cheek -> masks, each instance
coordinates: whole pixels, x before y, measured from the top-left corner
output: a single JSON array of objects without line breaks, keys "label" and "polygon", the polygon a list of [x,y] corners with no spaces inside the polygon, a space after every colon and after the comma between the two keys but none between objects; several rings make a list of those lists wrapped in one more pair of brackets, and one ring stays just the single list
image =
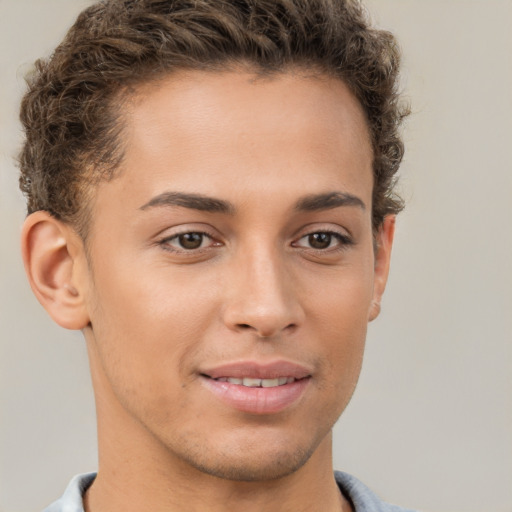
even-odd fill
[{"label": "cheek", "polygon": [[[183,272],[172,272],[164,265],[150,265],[133,264],[126,258],[119,258],[114,266],[104,262],[95,266],[93,280],[95,284],[91,294],[90,306],[92,330],[98,353],[110,379],[126,387],[141,386],[167,390],[171,380],[173,385],[186,381],[191,372],[190,367],[204,333],[215,320],[215,288],[200,280],[192,280]],[[160,394],[153,389],[151,393]]]},{"label": "cheek", "polygon": [[184,272],[173,272],[169,265],[150,263],[126,257],[115,260],[115,267],[107,262],[95,266],[94,275],[95,287],[93,301],[93,311],[98,312],[108,319],[109,324],[115,325],[118,330],[130,332],[129,338],[133,338],[136,333],[148,333],[144,338],[151,340],[151,333],[157,335],[159,331],[166,341],[172,332],[185,334],[195,328],[203,317],[208,314],[206,310],[211,296],[210,288],[196,279],[192,281]]},{"label": "cheek", "polygon": [[325,359],[327,377],[325,385],[332,387],[332,391],[339,397],[340,393],[349,398],[357,382],[361,368],[366,336],[369,310],[371,305],[373,284],[371,272],[360,271],[334,277],[323,284],[321,293],[317,294],[311,302],[309,315],[312,320],[310,327],[312,335],[316,334],[316,338],[320,341]]},{"label": "cheek", "polygon": [[360,332],[365,333],[368,320],[368,316],[373,295],[373,269],[371,263],[348,266],[330,275],[326,274],[320,279],[316,276],[311,276],[304,288],[306,297],[310,297],[308,305],[310,316],[323,325],[324,329],[331,330],[330,335],[338,335],[343,339],[348,339]]}]

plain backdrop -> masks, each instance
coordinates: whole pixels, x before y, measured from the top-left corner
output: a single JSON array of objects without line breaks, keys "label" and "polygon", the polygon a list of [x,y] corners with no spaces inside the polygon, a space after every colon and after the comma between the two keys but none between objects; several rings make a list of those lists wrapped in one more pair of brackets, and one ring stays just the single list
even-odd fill
[{"label": "plain backdrop", "polygon": [[[381,317],[370,326],[364,367],[356,395],[335,428],[335,466],[357,476],[387,500],[431,512],[512,512],[512,500],[512,162],[512,1],[502,0],[369,0],[368,5],[378,24],[395,32],[404,50],[403,87],[414,108],[406,127],[406,156],[402,168],[401,188],[409,206],[399,219],[391,275]],[[0,512],[38,511],[61,494],[72,475],[96,468],[94,407],[82,334],[62,330],[53,324],[32,295],[24,276],[19,251],[19,234],[24,215],[24,202],[17,188],[17,173],[13,159],[20,145],[20,130],[17,120],[18,103],[24,87],[23,76],[37,57],[50,53],[81,9],[90,3],[84,0],[0,0],[0,338]]]}]

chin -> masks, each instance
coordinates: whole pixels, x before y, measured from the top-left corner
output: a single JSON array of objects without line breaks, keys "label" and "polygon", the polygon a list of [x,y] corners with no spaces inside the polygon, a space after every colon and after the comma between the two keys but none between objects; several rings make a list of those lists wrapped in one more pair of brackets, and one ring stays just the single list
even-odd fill
[{"label": "chin", "polygon": [[310,452],[301,451],[292,454],[283,452],[275,454],[271,456],[255,456],[256,461],[251,457],[220,457],[220,460],[210,461],[203,460],[187,461],[200,471],[214,477],[233,481],[244,482],[256,482],[276,480],[290,475],[298,470],[307,462],[311,455]]},{"label": "chin", "polygon": [[203,473],[214,477],[233,481],[246,482],[270,481],[282,478],[292,474],[305,465],[317,448],[318,443],[294,443],[289,439],[275,439],[271,440],[255,439],[236,442],[232,439],[227,444],[217,443],[197,444],[185,443],[181,444],[179,458],[189,466]]}]

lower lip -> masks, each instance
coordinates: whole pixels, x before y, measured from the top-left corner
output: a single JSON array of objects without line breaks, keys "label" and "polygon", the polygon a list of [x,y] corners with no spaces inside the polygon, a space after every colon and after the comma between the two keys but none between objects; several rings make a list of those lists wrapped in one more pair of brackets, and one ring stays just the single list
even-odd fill
[{"label": "lower lip", "polygon": [[308,378],[301,379],[285,385],[265,388],[266,387],[250,387],[219,381],[206,377],[201,378],[206,387],[217,397],[227,405],[239,411],[254,414],[273,414],[278,413],[288,408],[298,401],[304,393],[310,379]]}]

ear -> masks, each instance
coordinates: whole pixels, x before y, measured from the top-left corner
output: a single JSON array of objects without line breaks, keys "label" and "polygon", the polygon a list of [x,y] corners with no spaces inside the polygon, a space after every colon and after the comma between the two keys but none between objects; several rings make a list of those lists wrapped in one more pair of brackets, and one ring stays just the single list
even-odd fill
[{"label": "ear", "polygon": [[85,305],[85,291],[84,287],[87,268],[85,254],[82,240],[70,226],[58,220],[45,211],[38,211],[27,217],[23,226],[22,235],[22,252],[25,269],[31,288],[39,301],[56,323],[65,328],[79,330],[87,326],[90,320]]},{"label": "ear", "polygon": [[376,247],[375,252],[374,283],[373,297],[369,313],[369,321],[373,320],[380,314],[382,296],[384,292],[388,276],[390,264],[390,260],[393,241],[394,236],[396,215],[386,216],[376,235],[375,243]]}]

